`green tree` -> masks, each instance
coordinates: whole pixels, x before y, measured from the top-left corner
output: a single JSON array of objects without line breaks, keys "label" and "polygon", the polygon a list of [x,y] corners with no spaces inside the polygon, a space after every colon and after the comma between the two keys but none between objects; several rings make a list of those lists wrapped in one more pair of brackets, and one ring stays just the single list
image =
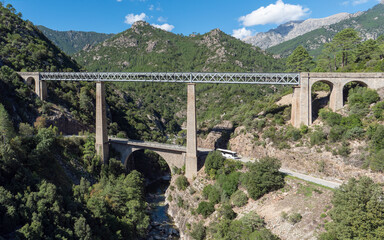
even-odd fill
[{"label": "green tree", "polygon": [[5,142],[9,142],[15,135],[13,125],[11,121],[7,112],[2,104],[0,104],[0,141],[2,142],[2,146]]},{"label": "green tree", "polygon": [[356,48],[357,44],[360,42],[361,38],[359,37],[359,33],[355,30],[351,28],[348,28],[343,30],[336,34],[332,40],[331,44],[335,47],[336,51],[340,52],[341,54],[341,66],[344,67],[350,62],[351,62],[350,58],[352,58],[353,51],[352,50]]},{"label": "green tree", "polygon": [[384,235],[384,202],[381,200],[384,198],[384,194],[382,189],[379,185],[374,183],[369,177],[364,177],[358,180],[354,179],[350,179],[348,183],[344,184],[335,192],[332,200],[333,206],[329,213],[333,221],[328,223],[326,226],[327,233],[321,235],[320,239],[324,240],[333,239],[383,239]]},{"label": "green tree", "polygon": [[287,64],[288,70],[286,71],[295,72],[307,72],[311,70],[313,68],[314,64],[312,57],[311,57],[306,49],[301,45],[297,47],[287,59]]},{"label": "green tree", "polygon": [[215,177],[217,172],[220,168],[224,166],[224,163],[225,159],[219,151],[213,151],[215,152],[210,152],[207,157],[205,163],[205,172],[211,176],[211,177]]}]

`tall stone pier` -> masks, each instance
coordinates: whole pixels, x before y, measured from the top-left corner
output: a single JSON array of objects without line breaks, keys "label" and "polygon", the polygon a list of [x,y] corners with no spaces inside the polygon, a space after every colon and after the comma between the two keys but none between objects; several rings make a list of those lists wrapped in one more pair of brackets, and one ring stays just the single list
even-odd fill
[{"label": "tall stone pier", "polygon": [[97,82],[96,85],[96,141],[95,146],[97,154],[101,157],[101,159],[102,163],[107,164],[108,164],[109,154],[109,145],[107,131],[107,122],[106,111],[105,90],[105,86],[104,82]]},{"label": "tall stone pier", "polygon": [[187,143],[186,158],[185,162],[186,166],[186,177],[191,180],[197,173],[197,143],[196,128],[197,130],[196,121],[196,106],[195,87],[195,83],[189,83],[187,87]]}]

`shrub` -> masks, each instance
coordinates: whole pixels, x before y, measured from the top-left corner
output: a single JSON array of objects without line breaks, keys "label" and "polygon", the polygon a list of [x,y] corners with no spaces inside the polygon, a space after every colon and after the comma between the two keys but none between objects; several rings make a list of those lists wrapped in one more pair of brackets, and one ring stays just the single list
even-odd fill
[{"label": "shrub", "polygon": [[176,182],[175,182],[178,189],[178,190],[182,190],[184,191],[189,185],[189,183],[187,179],[184,175],[179,176],[176,180]]},{"label": "shrub", "polygon": [[214,203],[210,202],[202,201],[204,202],[200,202],[197,209],[196,210],[197,213],[202,215],[205,218],[212,214],[215,210],[214,205]]},{"label": "shrub", "polygon": [[310,140],[311,146],[323,144],[325,142],[326,138],[326,134],[321,130],[316,130],[318,131],[313,132],[310,137]]},{"label": "shrub", "polygon": [[377,171],[381,171],[381,173],[384,169],[384,149],[382,149],[376,153],[372,154],[369,159],[369,166],[372,170]]},{"label": "shrub", "polygon": [[346,130],[344,126],[338,125],[336,125],[331,128],[331,129],[328,137],[331,142],[336,142],[342,139],[343,135]]},{"label": "shrub", "polygon": [[232,194],[237,190],[241,173],[239,172],[233,172],[227,175],[223,174],[219,175],[217,182],[220,186],[222,189],[222,193],[227,197],[231,197]]},{"label": "shrub", "polygon": [[284,186],[284,180],[283,176],[279,171],[281,164],[279,160],[272,158],[267,157],[262,159],[258,162],[249,164],[249,171],[243,179],[248,192],[250,197],[255,200],[259,198],[265,194],[271,191],[276,190]]},{"label": "shrub", "polygon": [[319,111],[319,115],[328,125],[332,126],[339,125],[341,121],[342,117],[340,114],[333,112],[328,109],[322,109]]},{"label": "shrub", "polygon": [[246,194],[242,191],[241,190],[237,190],[231,197],[231,200],[232,204],[238,207],[241,207],[248,203],[248,198]]},{"label": "shrub", "polygon": [[224,217],[223,218],[232,220],[232,219],[236,218],[236,214],[237,215],[232,209],[232,206],[230,204],[226,203],[224,203],[218,211],[220,216]]},{"label": "shrub", "polygon": [[200,222],[198,223],[193,225],[190,234],[193,239],[197,240],[201,240],[205,239],[206,235],[206,229],[202,222]]},{"label": "shrub", "polygon": [[295,213],[291,214],[288,218],[289,222],[292,222],[290,223],[295,224],[301,221],[302,217],[303,216],[299,213]]},{"label": "shrub", "polygon": [[378,150],[384,149],[384,126],[380,125],[375,128],[377,129],[370,134],[372,134],[371,139],[371,145],[375,151],[380,151]]},{"label": "shrub", "polygon": [[208,185],[206,186],[205,186],[202,193],[204,198],[209,200],[211,202],[215,204],[220,202],[220,198],[221,194],[219,190],[215,187],[212,185]]},{"label": "shrub", "polygon": [[373,107],[373,113],[375,117],[376,118],[382,120],[384,116],[383,117],[384,105],[384,101],[382,101],[378,103]]},{"label": "shrub", "polygon": [[211,177],[215,177],[216,176],[216,172],[222,167],[224,166],[224,163],[225,159],[219,151],[215,151],[210,153],[209,153],[206,159],[205,164],[205,172],[211,176]]},{"label": "shrub", "polygon": [[340,124],[344,126],[348,129],[352,129],[356,127],[362,127],[362,123],[360,117],[354,114],[347,117],[343,117],[340,123]]}]

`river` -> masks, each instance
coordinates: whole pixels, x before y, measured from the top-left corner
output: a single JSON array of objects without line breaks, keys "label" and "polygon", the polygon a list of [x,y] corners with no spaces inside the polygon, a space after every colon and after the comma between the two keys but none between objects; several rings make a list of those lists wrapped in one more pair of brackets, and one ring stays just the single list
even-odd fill
[{"label": "river", "polygon": [[173,224],[171,217],[167,213],[168,207],[165,203],[165,192],[169,186],[170,182],[170,176],[165,176],[154,181],[147,185],[146,190],[146,200],[151,208],[150,212],[150,216],[151,220],[150,229],[146,239],[150,240],[153,239],[170,239],[172,240],[179,239],[179,232]]}]

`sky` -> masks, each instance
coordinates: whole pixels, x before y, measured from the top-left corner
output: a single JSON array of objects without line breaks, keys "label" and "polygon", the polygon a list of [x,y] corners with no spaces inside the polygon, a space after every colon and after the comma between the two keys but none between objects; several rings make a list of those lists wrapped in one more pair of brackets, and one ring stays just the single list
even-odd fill
[{"label": "sky", "polygon": [[22,13],[24,19],[29,20],[36,25],[42,25],[55,30],[64,31],[70,30],[85,31],[93,31],[103,33],[119,33],[129,28],[135,21],[144,20],[156,27],[178,34],[188,35],[194,33],[205,33],[217,27],[226,33],[241,39],[274,28],[283,23],[294,20],[304,20],[310,18],[321,18],[343,12],[353,13],[367,10],[380,2],[384,3],[384,0],[293,0],[182,0],[0,0],[4,4],[12,4],[16,11]]}]

